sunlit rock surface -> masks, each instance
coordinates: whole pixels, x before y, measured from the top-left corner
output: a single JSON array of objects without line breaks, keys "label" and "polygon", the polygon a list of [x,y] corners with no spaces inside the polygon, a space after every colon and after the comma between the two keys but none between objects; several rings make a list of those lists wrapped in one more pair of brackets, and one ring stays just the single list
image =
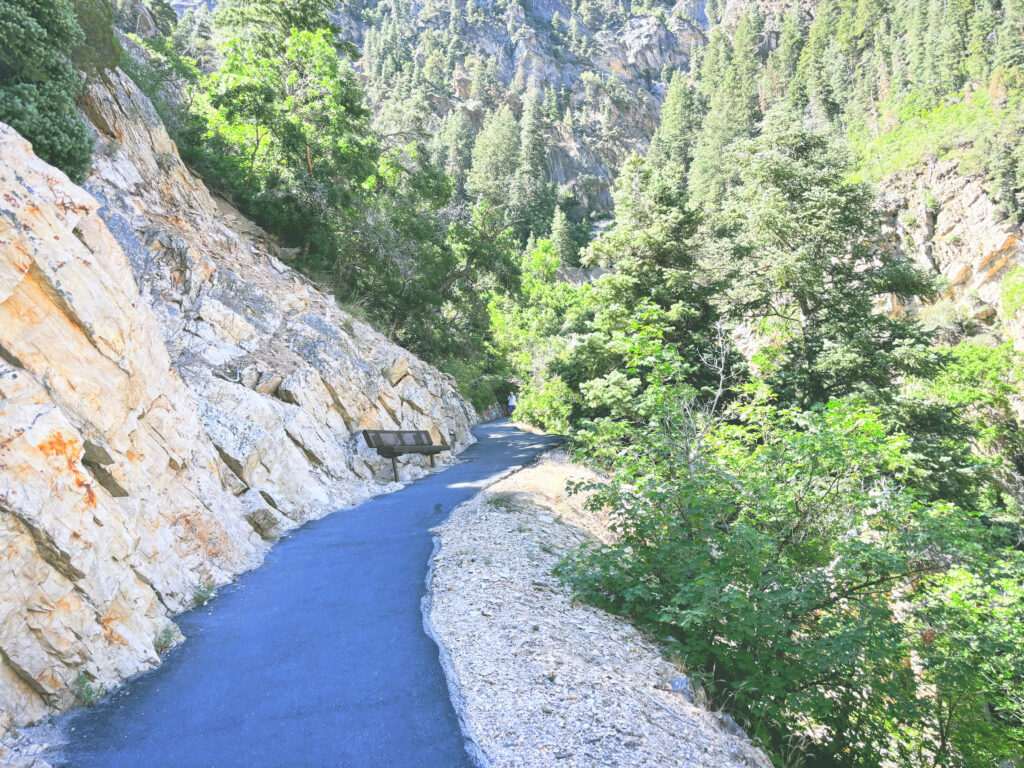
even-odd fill
[{"label": "sunlit rock surface", "polygon": [[[299,524],[389,488],[391,464],[365,448],[361,429],[423,429],[454,450],[438,457],[442,463],[473,441],[468,428],[477,417],[453,381],[340,310],[335,301],[282,262],[274,241],[209,192],[184,166],[151,105],[128,78],[116,71],[84,94],[83,111],[97,132],[97,155],[85,191],[33,155],[28,143],[6,126],[0,127],[0,598],[0,730],[75,704],[86,685],[99,690],[160,662],[154,644],[160,634],[178,636],[169,616],[191,605],[197,585],[218,584],[259,563],[269,541]],[[400,460],[403,481],[424,473],[429,460],[415,455]]]}]

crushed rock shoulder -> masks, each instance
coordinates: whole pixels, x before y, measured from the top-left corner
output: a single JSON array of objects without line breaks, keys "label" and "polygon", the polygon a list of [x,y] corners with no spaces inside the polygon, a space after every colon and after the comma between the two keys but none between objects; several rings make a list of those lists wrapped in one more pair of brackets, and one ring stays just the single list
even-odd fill
[{"label": "crushed rock shoulder", "polygon": [[565,554],[586,541],[611,541],[607,518],[583,509],[580,498],[568,496],[567,482],[594,478],[589,470],[569,462],[563,452],[550,452],[538,463],[507,478],[455,509],[445,523],[433,530],[438,539],[428,579],[427,626],[439,644],[455,703],[474,752],[482,764],[504,768],[619,766],[686,766],[770,768],[772,763],[743,736],[730,719],[700,707],[698,701],[672,690],[672,682],[684,677],[682,671],[664,658],[661,649],[621,618],[573,601],[569,590],[556,581],[551,569]]}]

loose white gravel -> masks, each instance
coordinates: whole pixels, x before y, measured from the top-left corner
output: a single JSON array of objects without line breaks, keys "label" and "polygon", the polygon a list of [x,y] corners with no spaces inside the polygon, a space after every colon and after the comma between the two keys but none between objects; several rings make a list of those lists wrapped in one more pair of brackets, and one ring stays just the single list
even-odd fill
[{"label": "loose white gravel", "polygon": [[481,761],[496,768],[674,766],[771,768],[771,762],[745,739],[726,732],[730,724],[670,687],[684,673],[625,620],[573,601],[569,592],[551,574],[554,564],[583,541],[610,541],[611,535],[603,516],[583,510],[580,497],[567,495],[566,483],[593,477],[586,469],[568,462],[563,452],[552,452],[535,465],[510,476],[454,510],[448,520],[434,531],[441,543],[434,553],[425,606],[427,626],[438,642],[466,735],[475,741]]}]

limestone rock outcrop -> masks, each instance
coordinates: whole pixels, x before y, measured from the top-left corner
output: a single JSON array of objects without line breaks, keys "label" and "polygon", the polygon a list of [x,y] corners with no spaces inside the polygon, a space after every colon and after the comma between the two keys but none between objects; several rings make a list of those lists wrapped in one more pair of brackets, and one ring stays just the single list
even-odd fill
[{"label": "limestone rock outcrop", "polygon": [[220,458],[206,434],[188,389],[172,368],[158,325],[139,294],[125,255],[97,212],[98,202],[32,153],[29,144],[5,125],[0,129],[0,470],[0,720],[29,721],[74,702],[76,685],[107,686],[159,662],[153,639],[171,625],[168,614],[188,606],[196,583],[220,582],[260,561],[265,545],[244,518],[242,507],[219,479]]},{"label": "limestone rock outcrop", "polygon": [[[8,127],[0,126],[0,727],[30,722],[159,663],[157,648],[180,636],[170,616],[194,603],[196,587],[220,584],[259,563],[270,542],[288,529],[392,487],[390,464],[365,448],[361,428],[423,429],[453,450],[438,457],[444,463],[473,441],[468,428],[477,418],[453,381],[342,311],[333,299],[286,265],[275,241],[211,194],[185,167],[152,106],[125,75],[115,70],[88,88],[81,104],[98,137],[94,169],[83,190],[33,155],[29,144]],[[403,480],[426,472],[425,456],[401,459]]]},{"label": "limestone rock outcrop", "polygon": [[[1024,263],[1024,240],[1018,223],[1001,215],[997,204],[988,193],[983,178],[962,174],[957,158],[931,159],[919,166],[886,178],[881,184],[880,207],[885,215],[885,231],[890,245],[924,268],[935,271],[944,278],[945,288],[942,298],[963,316],[1012,339],[1020,349],[1024,349],[1024,325],[1005,310],[1003,296],[1003,281],[1012,269]],[[900,309],[920,312],[921,306],[909,305]]]}]

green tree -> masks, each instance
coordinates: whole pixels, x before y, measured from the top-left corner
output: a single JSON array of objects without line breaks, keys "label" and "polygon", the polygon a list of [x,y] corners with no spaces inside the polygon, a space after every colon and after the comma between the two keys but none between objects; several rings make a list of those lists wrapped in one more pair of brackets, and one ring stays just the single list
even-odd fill
[{"label": "green tree", "polygon": [[548,180],[546,160],[546,143],[543,133],[543,115],[536,92],[531,92],[525,100],[520,124],[519,157],[508,195],[509,221],[522,242],[532,233],[545,233],[551,220],[554,203],[554,191]]},{"label": "green tree", "polygon": [[670,81],[662,108],[660,124],[651,142],[648,158],[652,164],[659,165],[668,162],[678,165],[685,171],[689,168],[704,114],[703,104],[698,91],[690,83],[684,73],[676,72]]},{"label": "green tree", "polygon": [[[777,409],[761,396],[736,402],[727,421],[717,418],[714,402],[698,398],[686,383],[688,365],[661,341],[658,326],[642,323],[623,334],[628,376],[646,370],[647,387],[636,401],[637,416],[602,422],[600,431],[578,436],[578,443],[610,442],[608,473],[588,502],[592,509],[614,510],[615,543],[583,547],[555,569],[580,597],[632,620],[665,640],[716,705],[729,708],[741,725],[782,763],[860,768],[994,765],[1017,750],[1024,706],[1014,692],[1024,661],[1020,640],[1022,557],[999,546],[974,515],[947,502],[928,503],[907,488],[918,467],[907,438],[891,435],[879,413],[850,397],[802,412]],[[1004,708],[996,718],[989,714],[990,701]]]},{"label": "green tree", "polygon": [[710,99],[709,110],[696,145],[690,179],[690,193],[696,205],[718,205],[723,190],[721,162],[726,148],[734,141],[752,136],[761,118],[757,87],[759,70],[757,55],[759,36],[763,29],[764,19],[757,6],[753,5],[744,13],[734,36],[732,56],[721,82],[715,89]]},{"label": "green tree", "polygon": [[465,191],[466,179],[472,160],[473,137],[467,116],[461,110],[455,110],[444,116],[434,144],[434,162],[452,178],[456,193],[461,196]]},{"label": "green tree", "polygon": [[485,118],[483,127],[476,137],[472,153],[472,164],[466,183],[467,191],[478,200],[489,200],[499,206],[507,206],[512,177],[519,165],[520,149],[519,143],[520,131],[511,109],[507,105],[503,105]]},{"label": "green tree", "polygon": [[833,398],[865,391],[894,394],[898,377],[908,374],[926,375],[937,366],[927,335],[915,321],[875,311],[887,296],[929,295],[934,289],[928,276],[876,246],[879,223],[872,207],[873,190],[847,179],[849,159],[828,136],[810,131],[785,110],[772,112],[761,137],[736,143],[724,163],[727,191],[720,222],[723,264],[729,287],[723,298],[731,316],[760,330],[769,342],[759,357],[760,371],[783,402],[806,408]]},{"label": "green tree", "polygon": [[210,106],[205,134],[199,139],[197,160],[208,177],[231,186],[240,194],[243,208],[276,234],[303,247],[307,254],[321,260],[328,259],[337,240],[334,215],[355,203],[375,169],[377,150],[369,131],[369,115],[351,67],[338,57],[329,31],[297,32],[288,38],[281,53],[273,57],[260,54],[251,46],[229,41],[223,48],[224,65],[210,77],[206,86]]},{"label": "green tree", "polygon": [[571,226],[564,212],[560,206],[555,206],[554,213],[550,229],[550,241],[561,265],[573,266],[579,263],[579,248],[573,235]]},{"label": "green tree", "polygon": [[[581,320],[577,342],[553,370],[579,396],[574,418],[606,415],[630,404],[645,385],[643,371],[629,377],[621,373],[625,367],[621,337],[638,319],[653,309],[658,313],[666,342],[676,348],[685,360],[696,362],[710,341],[718,317],[710,299],[717,286],[698,268],[696,238],[699,219],[688,205],[681,169],[671,164],[655,169],[635,155],[626,161],[615,187],[616,224],[592,243],[583,262],[611,270],[594,284],[588,305],[591,316]],[[704,369],[692,364],[690,383],[701,389],[713,385]]]},{"label": "green tree", "polygon": [[218,4],[214,19],[216,32],[221,41],[232,41],[236,48],[252,53],[256,57],[270,57],[279,55],[293,28],[302,31],[333,30],[329,15],[336,5],[330,0],[288,0],[284,3],[277,0],[222,0]]},{"label": "green tree", "polygon": [[75,102],[82,88],[81,79],[72,66],[68,51],[76,50],[86,39],[78,20],[75,8],[69,0],[51,0],[44,2],[29,0],[0,0],[0,121],[7,123],[31,142],[38,156],[63,170],[76,182],[82,181],[91,167],[92,137],[78,115]]}]

